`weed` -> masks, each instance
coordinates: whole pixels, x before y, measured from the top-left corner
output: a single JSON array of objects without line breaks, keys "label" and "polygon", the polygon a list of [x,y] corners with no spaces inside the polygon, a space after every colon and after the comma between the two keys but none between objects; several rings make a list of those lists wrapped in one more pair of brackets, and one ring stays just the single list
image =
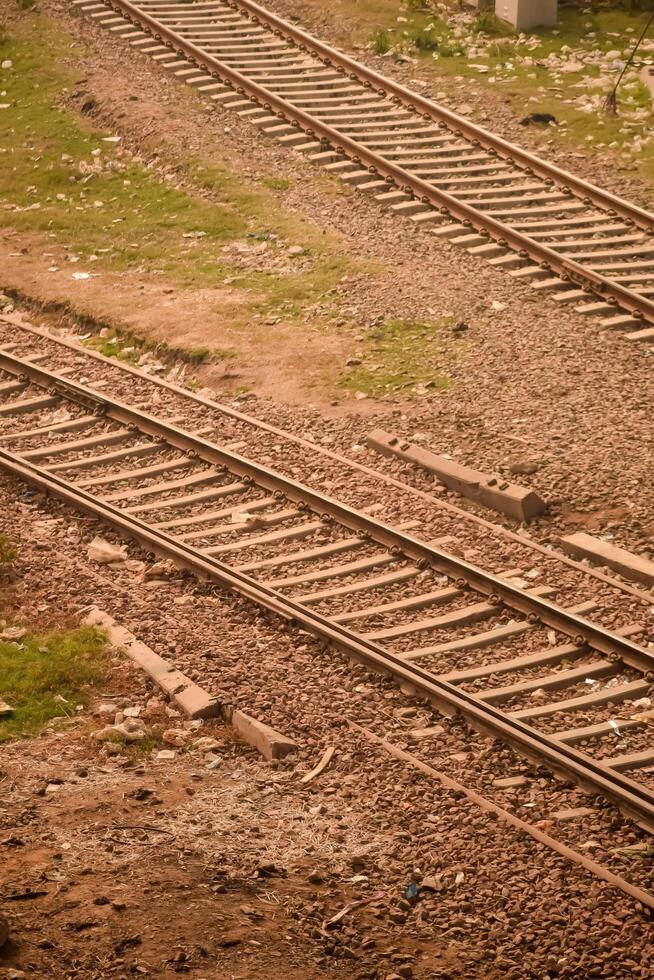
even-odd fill
[{"label": "weed", "polygon": [[21,11],[26,12],[34,8],[36,0],[17,0],[17,5]]},{"label": "weed", "polygon": [[11,738],[36,733],[51,719],[74,713],[78,704],[85,704],[91,689],[104,680],[108,661],[106,638],[102,632],[91,626],[77,629],[53,632],[43,635],[29,633],[18,642],[0,641],[0,697],[14,709],[12,714],[0,721],[0,742]]},{"label": "weed", "polygon": [[384,30],[379,29],[374,35],[372,41],[372,47],[374,52],[378,55],[384,55],[391,49],[391,41],[388,33]]}]

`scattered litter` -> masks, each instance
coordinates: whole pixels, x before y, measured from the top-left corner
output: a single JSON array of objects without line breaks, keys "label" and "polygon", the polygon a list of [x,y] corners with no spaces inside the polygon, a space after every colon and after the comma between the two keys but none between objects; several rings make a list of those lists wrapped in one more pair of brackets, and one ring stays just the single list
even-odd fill
[{"label": "scattered litter", "polygon": [[203,752],[213,752],[221,747],[219,741],[209,735],[198,739],[193,744],[193,748]]},{"label": "scattered litter", "polygon": [[650,715],[646,715],[636,714],[631,716],[631,720],[634,720],[645,724],[649,726],[654,726],[654,718]]},{"label": "scattered litter", "polygon": [[609,720],[609,724],[613,729],[615,731],[616,735],[620,737],[621,733],[618,724],[615,720]]},{"label": "scattered litter", "polygon": [[27,633],[27,629],[19,627],[10,627],[0,631],[0,640],[9,641],[14,641],[22,639]]},{"label": "scattered litter", "polygon": [[15,901],[32,900],[46,895],[49,893],[44,890],[36,890],[29,887],[21,892],[12,893],[6,896],[6,900]]},{"label": "scattered litter", "polygon": [[526,126],[533,124],[556,125],[557,121],[555,117],[548,113],[532,113],[524,117],[520,122],[521,125]]},{"label": "scattered litter", "polygon": [[407,901],[412,902],[417,901],[419,891],[418,886],[416,882],[411,881],[405,890],[404,896]]},{"label": "scattered litter", "polygon": [[87,555],[90,560],[103,564],[108,564],[125,561],[126,556],[126,546],[122,545],[119,546],[113,545],[101,537],[97,535],[90,544],[88,550]]},{"label": "scattered litter", "polygon": [[94,738],[99,741],[106,742],[117,742],[121,741],[130,742],[139,741],[146,737],[149,733],[143,721],[137,718],[126,718],[125,720],[113,725],[108,725],[94,733]]},{"label": "scattered litter", "polygon": [[324,921],[322,925],[322,931],[326,932],[341,922],[346,915],[355,909],[383,899],[386,893],[382,892],[378,892],[370,897],[354,901],[349,903],[337,913],[329,919]]},{"label": "scattered litter", "polygon": [[246,511],[234,511],[231,516],[231,524],[243,524],[247,528],[254,528],[263,526],[264,522],[261,517]]},{"label": "scattered litter", "polygon": [[71,275],[73,279],[78,281],[83,280],[87,280],[91,278],[91,274],[84,272],[75,272]]},{"label": "scattered litter", "polygon": [[652,706],[652,701],[650,697],[644,697],[639,699],[632,702],[632,707],[636,709],[640,709],[649,708]]},{"label": "scattered litter", "polygon": [[181,747],[185,745],[188,740],[192,737],[192,732],[184,729],[166,729],[162,735],[162,740],[168,744],[177,747]]},{"label": "scattered litter", "polygon": [[306,784],[321,773],[329,764],[335,752],[335,747],[331,746],[326,749],[326,750],[317,766],[312,770],[301,778],[301,783]]},{"label": "scattered litter", "polygon": [[13,714],[15,709],[2,699],[0,697],[0,718]]}]

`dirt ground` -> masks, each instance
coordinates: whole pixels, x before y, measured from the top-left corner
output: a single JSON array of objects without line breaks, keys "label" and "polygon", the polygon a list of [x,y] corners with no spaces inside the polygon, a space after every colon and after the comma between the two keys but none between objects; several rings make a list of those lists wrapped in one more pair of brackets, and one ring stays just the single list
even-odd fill
[{"label": "dirt ground", "polygon": [[[198,679],[214,674],[207,690],[216,695],[229,682],[233,702],[269,721],[270,697],[246,666],[253,654],[288,691],[283,733],[297,740],[298,752],[269,764],[218,722],[189,723],[116,651],[102,688],[93,693],[86,711],[68,711],[39,737],[3,744],[0,754],[0,911],[8,921],[11,938],[0,954],[0,977],[9,979],[65,977],[93,980],[139,976],[224,980],[323,980],[430,980],[584,978],[631,980],[650,976],[651,922],[637,903],[519,832],[368,744],[349,729],[348,716],[363,722],[407,710],[414,726],[424,709],[396,708],[398,692],[380,688],[385,708],[369,710],[375,687],[367,672],[316,660],[320,645],[252,615],[245,602],[215,597],[189,583],[125,582],[125,573],[89,561],[86,543],[100,529],[56,503],[20,494],[14,482],[1,478],[0,507],[20,551],[4,590],[3,616],[41,628],[76,624],[92,599],[151,644],[172,663]],[[601,839],[609,846],[639,839],[626,823],[597,807],[586,828],[567,828],[571,846]],[[146,742],[114,747],[94,737],[117,712],[137,710],[150,732]],[[495,772],[527,774],[533,800],[542,799],[543,772],[503,752]],[[328,745],[337,751],[329,767],[307,783],[303,782]],[[467,758],[465,779],[490,750],[483,740]],[[621,873],[648,881],[647,865],[617,865]],[[573,806],[587,802],[583,793],[562,786],[562,796]],[[463,746],[458,737],[443,742],[445,754]]]},{"label": "dirt ground", "polygon": [[[646,408],[652,388],[651,348],[627,343],[619,334],[600,330],[596,321],[557,304],[482,262],[388,214],[318,171],[300,155],[269,140],[235,114],[219,108],[208,114],[200,100],[156,66],[53,0],[45,0],[40,9],[79,41],[69,58],[83,85],[79,92],[95,99],[94,123],[122,136],[123,145],[163,176],[171,171],[183,186],[194,187],[187,157],[218,158],[250,179],[290,180],[288,188],[274,192],[283,212],[327,233],[337,253],[352,263],[368,262],[368,271],[353,272],[298,316],[253,317],[247,326],[231,327],[221,313],[221,299],[233,301],[221,283],[211,288],[171,287],[160,274],[123,272],[75,282],[62,261],[58,272],[49,272],[52,250],[6,225],[0,239],[3,273],[0,285],[46,302],[63,301],[94,318],[180,347],[232,348],[234,357],[199,368],[198,379],[224,397],[246,393],[260,397],[258,410],[282,417],[282,425],[301,432],[310,423],[300,409],[319,409],[323,419],[342,418],[336,440],[347,448],[360,442],[372,416],[385,425],[474,467],[505,474],[513,463],[527,460],[532,473],[520,478],[552,500],[553,530],[589,529],[616,536],[616,542],[651,554],[654,538],[654,492],[647,474],[651,435]],[[381,355],[373,337],[381,316],[440,325],[436,341],[404,353],[401,333],[391,351]],[[388,357],[396,368],[409,360],[421,382],[387,394],[359,392],[347,382],[351,371],[389,372]],[[596,156],[595,173],[587,159],[576,162],[600,182],[606,176],[601,158]],[[429,378],[445,380],[445,388],[423,386]],[[498,114],[498,126],[510,125],[505,110]],[[138,88],[139,102],[129,99]]]},{"label": "dirt ground", "polygon": [[[221,980],[464,978],[646,978],[651,960],[651,925],[630,902],[511,834],[497,831],[454,797],[435,803],[433,789],[418,789],[371,753],[307,789],[298,780],[316,762],[321,746],[303,729],[301,760],[270,766],[217,721],[204,723],[171,759],[162,732],[185,724],[119,653],[114,654],[105,690],[95,692],[89,710],[51,725],[40,737],[0,748],[0,893],[11,936],[0,957],[0,978],[188,977]],[[234,349],[235,357],[197,369],[198,383],[297,433],[311,432],[327,445],[358,453],[371,419],[472,465],[506,473],[514,460],[533,461],[534,474],[519,478],[547,494],[554,506],[539,531],[545,540],[565,527],[609,534],[646,553],[654,554],[654,487],[651,480],[651,350],[635,347],[457,250],[420,232],[322,175],[298,154],[284,150],[232,113],[206,108],[153,64],[71,13],[67,2],[41,0],[39,10],[81,41],[69,58],[83,95],[95,99],[94,122],[114,134],[155,173],[174,172],[180,184],[200,193],[186,167],[186,156],[218,157],[247,179],[290,179],[290,187],[273,192],[281,209],[330,234],[337,252],[353,264],[367,263],[294,317],[255,317],[246,328],[227,325],[220,308],[238,303],[237,291],[220,282],[211,287],[173,286],[160,275],[118,271],[76,282],[53,245],[15,229],[4,211],[0,231],[0,287],[44,303],[63,302],[88,318],[178,346]],[[0,490],[0,529],[20,532],[21,562],[13,589],[2,594],[2,615],[46,626],[76,624],[86,604],[117,594],[114,582],[34,534],[35,515],[16,487],[4,481]],[[433,364],[450,385],[436,395],[357,397],[347,384],[348,360],[372,362],[370,335],[381,316],[466,324],[462,333],[446,328]],[[157,733],[156,743],[114,754],[91,736],[103,723],[100,704],[139,708]],[[415,911],[400,905],[413,870],[403,825],[419,822],[420,858],[451,875],[446,890],[427,895]],[[227,605],[215,608],[215,633],[233,650],[244,646],[253,622]],[[157,616],[156,593],[114,599],[129,620]],[[193,612],[170,606],[196,652],[209,641],[196,635]],[[515,136],[516,124],[505,107],[485,105],[506,133]],[[352,901],[374,899],[353,909],[336,930],[325,923]],[[607,166],[577,159],[576,163],[602,182]],[[622,174],[613,189],[642,194],[632,179]],[[217,740],[209,754],[192,746],[202,736]],[[314,3],[296,10],[312,26]],[[297,637],[290,644],[289,658],[306,649]],[[566,153],[560,162],[574,168],[574,154]],[[61,93],[68,105],[80,97]]]},{"label": "dirt ground", "polygon": [[[88,711],[62,715],[39,737],[2,744],[0,751],[0,911],[9,922],[10,939],[0,951],[0,977],[9,979],[62,977],[96,978],[138,976],[260,980],[379,976],[375,962],[387,960],[389,975],[418,959],[429,976],[461,976],[457,952],[438,939],[420,948],[382,921],[390,893],[376,889],[374,905],[361,907],[356,917],[356,952],[324,922],[360,896],[360,852],[369,845],[363,828],[344,826],[337,811],[326,811],[312,787],[300,788],[293,764],[268,763],[218,721],[188,722],[135,667],[114,649],[105,686],[94,693]],[[21,557],[3,588],[3,617],[45,628],[74,626],[83,614],[84,597],[44,543],[41,516],[29,508],[16,514],[21,525]],[[115,711],[137,708],[153,735],[145,745],[117,746],[95,741],[94,733],[113,721]],[[80,557],[80,571],[85,577],[91,569]],[[195,744],[210,739],[210,750]]]}]

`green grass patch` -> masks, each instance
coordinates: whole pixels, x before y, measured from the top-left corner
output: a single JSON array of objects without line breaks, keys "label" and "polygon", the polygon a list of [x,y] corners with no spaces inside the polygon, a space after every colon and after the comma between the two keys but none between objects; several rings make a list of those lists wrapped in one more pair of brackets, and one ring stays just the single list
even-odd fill
[{"label": "green grass patch", "polygon": [[[274,177],[253,188],[225,166],[191,159],[181,177],[193,190],[176,189],[136,162],[108,132],[98,129],[91,118],[64,105],[67,92],[74,91],[75,82],[63,66],[70,63],[74,38],[55,30],[46,18],[31,14],[13,26],[3,49],[3,59],[11,60],[14,67],[2,73],[3,102],[9,107],[0,111],[0,200],[6,225],[39,237],[46,249],[50,245],[57,267],[74,273],[132,272],[159,276],[184,288],[219,288],[227,278],[232,289],[243,293],[222,306],[226,324],[248,322],[252,309],[261,304],[272,305],[285,295],[286,274],[273,272],[239,286],[239,270],[221,250],[231,242],[243,240],[250,234],[270,234],[285,243],[302,245],[312,257],[311,265],[292,275],[291,293],[308,305],[333,286],[351,265],[339,243],[299,216],[281,211],[271,191],[288,189],[290,182]],[[198,97],[180,87],[180,93],[191,100]]]},{"label": "green grass patch", "polygon": [[617,79],[618,69],[593,87],[600,74],[598,65],[580,63],[580,71],[562,71],[554,81],[555,66],[545,64],[551,54],[562,58],[564,64],[571,56],[567,48],[584,52],[619,50],[629,52],[645,25],[654,0],[636,0],[612,4],[597,2],[574,7],[560,5],[556,33],[547,28],[535,28],[523,37],[487,9],[470,18],[468,36],[461,37],[447,21],[448,14],[431,3],[409,3],[402,6],[383,0],[372,10],[369,3],[341,0],[338,9],[359,24],[367,18],[369,44],[375,51],[377,35],[384,33],[386,50],[420,58],[433,81],[458,100],[464,95],[461,78],[473,80],[479,88],[488,84],[501,97],[508,100],[519,119],[535,111],[554,115],[560,125],[546,128],[547,139],[554,139],[569,147],[589,147],[614,158],[616,162],[654,183],[654,145],[638,146],[638,138],[647,134],[651,126],[652,100],[648,88],[634,77],[626,77],[618,90],[618,116],[605,113],[601,104],[613,81]]},{"label": "green grass patch", "polygon": [[288,178],[272,177],[266,177],[261,181],[264,186],[275,191],[286,191],[290,189],[292,183]]},{"label": "green grass patch", "polygon": [[0,741],[37,733],[52,719],[66,715],[74,715],[78,704],[86,705],[92,689],[104,680],[108,662],[106,639],[102,632],[91,626],[65,631],[56,631],[42,635],[29,633],[18,641],[0,641],[0,697],[14,709],[13,715],[0,719]]},{"label": "green grass patch", "polygon": [[406,395],[435,393],[449,386],[450,382],[440,371],[446,357],[441,330],[450,322],[446,319],[432,323],[403,319],[389,319],[370,331],[364,362],[352,368],[338,380],[338,385],[354,392],[359,391],[375,397],[391,394],[402,394]]}]

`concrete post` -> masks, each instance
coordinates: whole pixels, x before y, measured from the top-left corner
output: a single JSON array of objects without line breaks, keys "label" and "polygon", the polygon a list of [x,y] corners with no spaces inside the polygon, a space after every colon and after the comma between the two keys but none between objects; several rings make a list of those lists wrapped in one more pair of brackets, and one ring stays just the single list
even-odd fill
[{"label": "concrete post", "polygon": [[508,22],[515,28],[520,31],[539,26],[556,26],[557,20],[557,14],[558,0],[495,0],[495,12],[498,17]]}]

